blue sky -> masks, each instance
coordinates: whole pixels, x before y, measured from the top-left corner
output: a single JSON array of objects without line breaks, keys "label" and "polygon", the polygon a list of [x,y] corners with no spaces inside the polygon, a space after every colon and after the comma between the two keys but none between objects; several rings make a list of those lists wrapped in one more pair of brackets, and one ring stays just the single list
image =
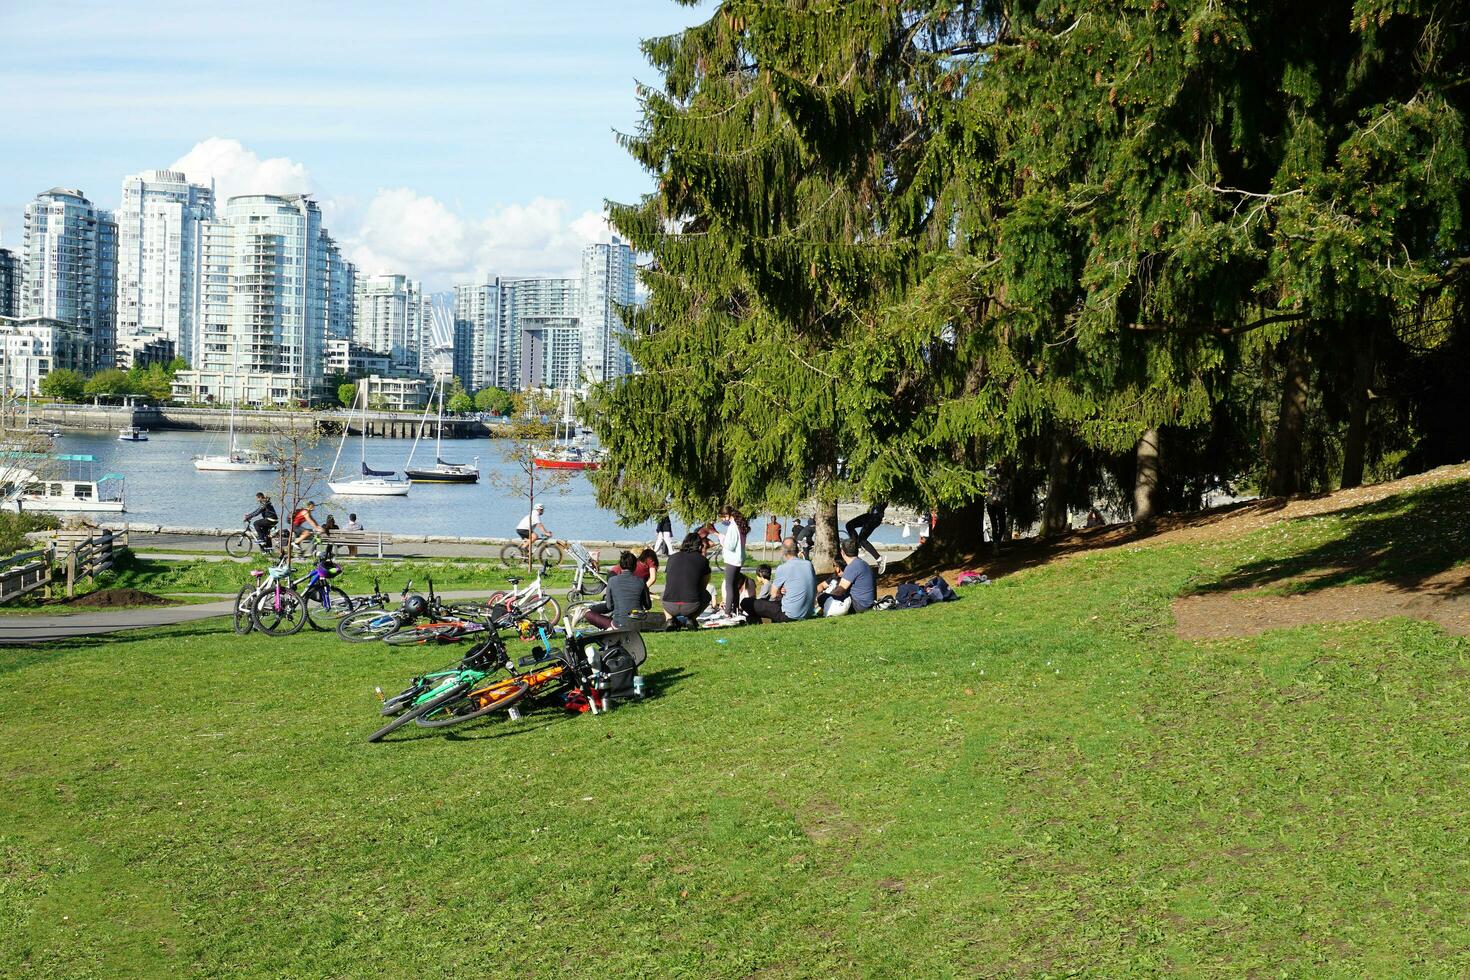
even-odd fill
[{"label": "blue sky", "polygon": [[408,272],[434,290],[489,273],[559,273],[571,268],[582,242],[606,233],[598,221],[604,199],[631,200],[649,188],[649,178],[614,142],[613,130],[631,130],[638,116],[634,81],[659,81],[638,50],[640,38],[671,32],[709,16],[711,3],[690,10],[670,0],[423,2],[243,2],[223,4],[153,0],[138,3],[0,0],[0,243],[20,246],[24,205],[36,192],[58,185],[81,188],[99,206],[116,207],[123,175],[178,164],[195,179],[216,178],[222,193],[308,191],[322,201],[328,227],[367,271]]}]

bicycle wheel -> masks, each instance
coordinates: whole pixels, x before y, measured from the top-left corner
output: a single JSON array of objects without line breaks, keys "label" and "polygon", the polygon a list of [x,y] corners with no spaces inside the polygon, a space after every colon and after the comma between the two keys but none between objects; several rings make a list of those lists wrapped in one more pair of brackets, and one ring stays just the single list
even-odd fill
[{"label": "bicycle wheel", "polygon": [[552,568],[560,566],[564,556],[561,547],[554,542],[547,542],[540,550],[540,560],[544,568]]},{"label": "bicycle wheel", "polygon": [[513,679],[503,679],[469,692],[463,697],[431,712],[427,712],[416,718],[415,724],[428,728],[441,728],[463,723],[483,717],[495,711],[508,709],[522,701],[531,689],[525,682]]},{"label": "bicycle wheel", "polygon": [[520,546],[514,543],[506,543],[500,550],[500,559],[505,568],[514,569],[524,565],[526,560],[526,554]]},{"label": "bicycle wheel", "polygon": [[[353,600],[342,590],[334,586],[326,586],[319,589],[310,599],[308,609],[308,620],[313,629],[323,631],[334,629],[336,624],[355,610]],[[318,618],[326,625],[318,625]]]},{"label": "bicycle wheel", "polygon": [[393,731],[427,713],[458,700],[470,689],[471,685],[467,683],[458,683],[439,695],[409,708],[386,725],[368,737],[368,742],[377,742]]},{"label": "bicycle wheel", "polygon": [[456,632],[456,627],[439,624],[415,626],[396,631],[383,637],[383,643],[394,646],[405,646],[418,645],[451,637]]},{"label": "bicycle wheel", "polygon": [[255,543],[252,536],[243,532],[236,532],[225,539],[224,547],[229,556],[237,558],[247,557],[255,548]]},{"label": "bicycle wheel", "polygon": [[269,590],[257,598],[253,610],[255,627],[270,636],[285,636],[295,634],[303,628],[308,618],[307,601],[296,589],[282,587],[279,591]]},{"label": "bicycle wheel", "polygon": [[239,635],[246,635],[253,631],[254,627],[252,611],[256,584],[252,581],[241,587],[236,597],[233,614],[233,624],[234,632]]},{"label": "bicycle wheel", "polygon": [[544,619],[554,624],[558,623],[561,617],[561,605],[555,597],[548,595],[530,598],[517,607],[519,618],[531,619],[537,617]]},{"label": "bicycle wheel", "polygon": [[379,640],[397,631],[400,627],[400,622],[394,614],[380,609],[367,609],[352,613],[337,622],[336,631],[339,638],[349,642],[364,643]]}]

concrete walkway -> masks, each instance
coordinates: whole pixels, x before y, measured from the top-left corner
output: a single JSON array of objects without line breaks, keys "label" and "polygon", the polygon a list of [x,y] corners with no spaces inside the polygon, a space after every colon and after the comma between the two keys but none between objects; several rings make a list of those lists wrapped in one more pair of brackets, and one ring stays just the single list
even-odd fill
[{"label": "concrete walkway", "polygon": [[[167,626],[232,615],[233,598],[222,601],[178,606],[150,607],[76,613],[60,615],[9,615],[0,617],[0,645],[32,644],[56,640]],[[436,592],[440,598],[448,600],[472,599],[488,595],[493,589]]]}]

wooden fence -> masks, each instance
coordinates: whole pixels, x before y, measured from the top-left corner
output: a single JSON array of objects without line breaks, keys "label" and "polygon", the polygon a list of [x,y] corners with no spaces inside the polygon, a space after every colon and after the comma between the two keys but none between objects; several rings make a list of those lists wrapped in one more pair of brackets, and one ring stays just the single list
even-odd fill
[{"label": "wooden fence", "polygon": [[127,545],[127,532],[115,533],[109,530],[80,530],[76,531],[57,531],[45,548],[0,559],[0,604],[41,589],[50,597],[54,588],[64,588],[67,597],[74,597],[77,582],[84,578],[94,578],[97,574],[113,567],[117,550]]}]

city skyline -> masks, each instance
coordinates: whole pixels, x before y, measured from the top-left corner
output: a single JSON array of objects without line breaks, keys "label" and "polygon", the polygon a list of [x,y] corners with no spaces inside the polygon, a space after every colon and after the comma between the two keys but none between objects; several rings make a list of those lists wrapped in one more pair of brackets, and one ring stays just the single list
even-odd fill
[{"label": "city skyline", "polygon": [[49,186],[77,187],[101,210],[119,209],[123,177],[153,170],[181,170],[192,183],[213,184],[219,207],[236,195],[309,193],[319,202],[325,223],[365,274],[400,273],[418,280],[429,294],[492,275],[575,275],[585,243],[608,240],[601,218],[602,199],[633,200],[651,187],[646,175],[615,142],[613,130],[632,131],[638,111],[634,80],[657,81],[636,47],[640,38],[675,31],[703,14],[663,0],[628,4],[568,3],[557,18],[507,5],[436,4],[428,11],[371,3],[346,15],[273,3],[253,7],[250,16],[165,2],[150,5],[147,17],[93,3],[11,4],[0,10],[0,85],[24,96],[7,102],[0,147],[9,162],[0,177],[0,246],[19,249],[24,206]]}]

